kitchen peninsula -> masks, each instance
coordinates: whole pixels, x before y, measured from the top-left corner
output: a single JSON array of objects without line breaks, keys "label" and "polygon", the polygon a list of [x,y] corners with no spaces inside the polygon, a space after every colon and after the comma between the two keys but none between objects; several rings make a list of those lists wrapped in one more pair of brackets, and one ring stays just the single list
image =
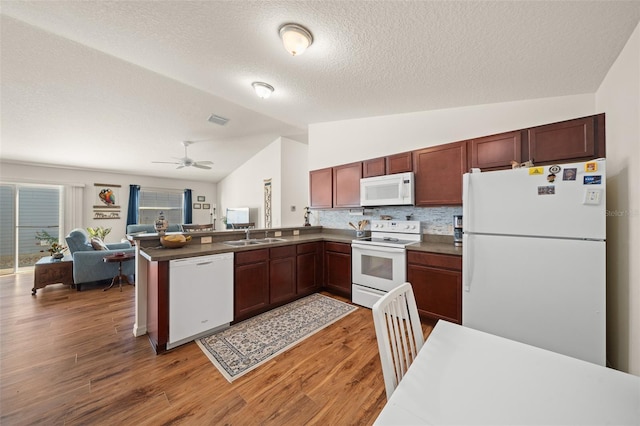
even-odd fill
[{"label": "kitchen peninsula", "polygon": [[[234,307],[233,322],[237,322],[296,299],[321,290],[326,285],[325,256],[330,256],[325,250],[325,245],[344,247],[350,266],[350,245],[355,235],[350,231],[311,226],[311,227],[256,229],[250,231],[251,240],[264,242],[238,246],[224,243],[246,239],[245,231],[230,230],[190,232],[191,241],[183,248],[169,249],[161,247],[159,235],[154,233],[133,234],[127,237],[136,245],[136,263],[135,320],[133,334],[138,337],[147,333],[157,354],[173,348],[169,343],[169,281],[171,261],[230,253],[234,253]],[[438,256],[460,258],[461,249],[454,246],[450,236],[431,238],[425,235],[425,241],[409,248],[414,251],[432,253]],[[331,271],[331,280],[337,275],[347,286],[342,290],[333,286],[327,286],[330,290],[348,297],[351,283],[351,269],[346,267]]]}]

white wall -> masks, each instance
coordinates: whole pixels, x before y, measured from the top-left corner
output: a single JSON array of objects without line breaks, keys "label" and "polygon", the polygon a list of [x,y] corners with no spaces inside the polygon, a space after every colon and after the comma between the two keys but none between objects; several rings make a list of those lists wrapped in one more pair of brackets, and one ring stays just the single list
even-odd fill
[{"label": "white wall", "polygon": [[609,214],[607,221],[607,314],[608,358],[614,367],[640,376],[640,262],[640,174],[640,29],[639,25],[603,81],[595,96],[597,109],[606,113],[607,160],[607,207]]},{"label": "white wall", "polygon": [[595,114],[595,102],[593,94],[580,95],[519,101],[431,111],[313,124],[309,126],[309,169],[313,170],[420,148],[513,130]]},{"label": "white wall", "polygon": [[[186,181],[101,172],[102,171],[78,170],[39,166],[31,166],[7,163],[0,163],[0,181],[8,183],[21,183],[66,185],[83,186],[83,203],[78,220],[69,220],[68,216],[79,206],[66,206],[65,217],[66,215],[64,234],[68,233],[72,223],[83,228],[100,226],[113,228],[111,232],[106,238],[107,242],[118,242],[124,237],[126,230],[126,221],[129,196],[129,185],[136,184],[146,187],[169,189],[192,189],[194,203],[197,195],[205,196],[208,203],[216,199],[216,187],[213,183]],[[93,220],[93,208],[95,196],[95,183],[121,185],[118,204],[121,206],[120,219]],[[208,223],[209,218],[208,211],[194,210],[193,223]]]},{"label": "white wall", "polygon": [[[218,183],[219,217],[222,218],[227,207],[248,207],[258,210],[258,218],[252,218],[256,223],[256,227],[261,228],[265,226],[264,207],[264,179],[272,179],[272,227],[291,226],[300,226],[304,223],[303,210],[308,201],[308,171],[307,162],[308,150],[307,145],[285,138],[279,138],[254,156],[224,179]],[[296,206],[296,212],[290,212],[290,206]]]},{"label": "white wall", "polygon": [[[282,226],[302,226],[304,223],[304,207],[308,206],[308,195],[309,189],[308,170],[308,145],[282,137],[282,188],[281,197]],[[290,211],[292,206],[295,206],[295,212]]]}]

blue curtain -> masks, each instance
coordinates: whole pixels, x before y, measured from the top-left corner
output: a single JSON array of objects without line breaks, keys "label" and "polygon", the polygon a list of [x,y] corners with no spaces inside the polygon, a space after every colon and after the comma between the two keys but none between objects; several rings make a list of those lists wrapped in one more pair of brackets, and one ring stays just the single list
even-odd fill
[{"label": "blue curtain", "polygon": [[184,192],[184,223],[187,224],[191,224],[192,222],[192,190],[190,189],[185,189]]},{"label": "blue curtain", "polygon": [[140,185],[130,185],[129,200],[128,204],[127,219],[127,225],[137,224],[139,217],[138,218],[139,201]]}]

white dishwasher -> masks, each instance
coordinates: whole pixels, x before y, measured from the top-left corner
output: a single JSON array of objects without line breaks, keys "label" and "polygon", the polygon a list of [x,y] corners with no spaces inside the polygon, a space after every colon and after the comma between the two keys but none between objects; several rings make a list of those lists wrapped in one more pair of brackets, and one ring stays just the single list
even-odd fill
[{"label": "white dishwasher", "polygon": [[233,319],[233,252],[220,254],[173,260],[169,262],[169,331],[167,349],[173,348],[219,329],[226,328]]}]

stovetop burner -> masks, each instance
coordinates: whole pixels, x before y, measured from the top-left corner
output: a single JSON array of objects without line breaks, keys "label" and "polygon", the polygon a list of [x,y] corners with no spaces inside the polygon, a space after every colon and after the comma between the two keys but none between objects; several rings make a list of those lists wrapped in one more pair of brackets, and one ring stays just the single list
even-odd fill
[{"label": "stovetop burner", "polygon": [[373,245],[391,247],[398,247],[402,248],[408,245],[419,243],[421,239],[420,221],[395,221],[375,220],[371,222],[371,237],[353,240],[353,244]]}]

